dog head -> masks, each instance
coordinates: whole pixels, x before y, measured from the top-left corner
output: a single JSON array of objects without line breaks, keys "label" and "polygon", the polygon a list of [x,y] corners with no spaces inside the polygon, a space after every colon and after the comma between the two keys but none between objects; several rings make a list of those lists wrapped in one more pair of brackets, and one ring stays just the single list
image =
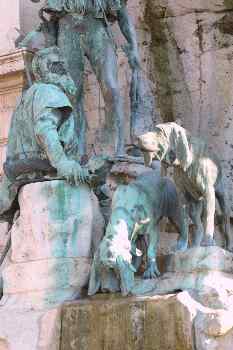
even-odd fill
[{"label": "dog head", "polygon": [[148,132],[138,137],[138,146],[143,153],[144,157],[145,164],[146,166],[150,166],[153,160],[156,160],[163,161],[165,157],[169,147],[169,145],[165,135],[164,135],[160,129],[156,128],[154,132]]},{"label": "dog head", "polygon": [[188,139],[190,134],[185,129],[173,122],[156,125],[155,132],[148,132],[138,137],[138,146],[144,155],[144,161],[146,166],[150,166],[153,160],[158,160],[168,165],[177,166],[181,166],[185,172],[192,162],[192,153],[190,148]]}]

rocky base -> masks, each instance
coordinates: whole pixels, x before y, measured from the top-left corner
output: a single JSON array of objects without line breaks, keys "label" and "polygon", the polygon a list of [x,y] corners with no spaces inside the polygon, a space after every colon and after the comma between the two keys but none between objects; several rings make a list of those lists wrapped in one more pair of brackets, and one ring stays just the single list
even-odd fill
[{"label": "rocky base", "polygon": [[188,292],[182,292],[175,295],[168,295],[164,296],[121,298],[104,295],[95,298],[89,301],[78,302],[63,307],[61,350],[69,350],[74,349],[87,350],[91,349],[102,350],[104,345],[104,349],[109,350],[166,350],[170,349],[177,350],[209,350],[218,349],[231,350],[233,339],[233,313],[229,311],[219,310],[215,310],[205,307],[194,299]]},{"label": "rocky base", "polygon": [[61,331],[61,307],[48,310],[32,311],[34,310],[26,311],[20,311],[16,309],[13,311],[5,307],[0,309],[0,349],[3,350],[55,350],[59,350]]},{"label": "rocky base", "polygon": [[29,184],[21,188],[19,195],[20,216],[15,221],[10,231],[11,239],[11,247],[1,269],[2,280],[3,296],[0,302],[0,307],[22,310],[39,309],[45,309],[59,305],[68,300],[75,300],[82,295],[84,288],[88,282],[93,250],[98,245],[103,233],[104,222],[95,196],[88,185],[72,186],[62,180],[55,180]]},{"label": "rocky base", "polygon": [[233,254],[219,247],[201,247],[189,249],[184,252],[178,252],[167,256],[164,267],[165,273],[158,279],[143,280],[138,278],[132,291],[134,295],[165,295],[171,293],[176,293],[180,291],[186,291],[198,302],[207,308],[216,309],[221,309],[232,312],[233,310],[233,281],[232,268]]},{"label": "rocky base", "polygon": [[186,252],[173,254],[166,259],[166,272],[162,277],[153,280],[139,281],[135,288],[135,294],[148,293],[140,296],[123,297],[119,294],[98,294],[94,297],[65,303],[53,309],[48,302],[46,308],[39,310],[20,310],[19,303],[26,305],[20,302],[6,303],[0,307],[0,350],[71,350],[75,349],[80,350],[142,350],[232,350],[233,338],[233,285],[232,268],[233,254],[217,247],[199,248],[188,249]]},{"label": "rocky base", "polygon": [[14,310],[14,315],[6,308],[0,309],[0,350],[71,350],[75,349],[80,350],[126,350],[166,350],[170,349],[177,350],[232,350],[233,338],[233,311],[205,307],[201,302],[197,302],[188,291],[172,295],[145,297],[132,297],[124,298],[118,295],[104,294],[96,296],[92,298],[64,304],[60,307],[43,311],[29,311],[25,312]]}]

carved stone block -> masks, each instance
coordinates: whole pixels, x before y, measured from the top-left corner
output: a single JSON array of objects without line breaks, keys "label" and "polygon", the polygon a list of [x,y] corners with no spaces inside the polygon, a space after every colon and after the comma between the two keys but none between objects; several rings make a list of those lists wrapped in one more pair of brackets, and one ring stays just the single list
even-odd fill
[{"label": "carved stone block", "polygon": [[62,180],[54,180],[26,185],[20,191],[19,195],[20,215],[12,227],[11,236],[12,244],[8,262],[3,270],[3,295],[2,304],[8,303],[8,299],[21,300],[21,306],[34,304],[38,306],[57,303],[80,296],[82,289],[88,282],[89,272],[93,245],[97,246],[96,240],[100,239],[103,220],[97,207],[97,203],[93,199],[93,194],[88,185],[72,186]]}]

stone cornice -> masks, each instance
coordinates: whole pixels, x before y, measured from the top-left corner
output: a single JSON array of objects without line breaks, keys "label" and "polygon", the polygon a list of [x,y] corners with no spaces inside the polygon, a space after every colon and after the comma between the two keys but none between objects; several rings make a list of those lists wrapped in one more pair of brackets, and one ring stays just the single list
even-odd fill
[{"label": "stone cornice", "polygon": [[0,139],[0,147],[7,145],[8,139],[7,138],[4,138]]},{"label": "stone cornice", "polygon": [[18,49],[13,52],[1,55],[0,56],[0,78],[3,76],[20,72],[23,72],[25,68],[24,60],[31,57],[31,53],[25,50],[21,49]]}]

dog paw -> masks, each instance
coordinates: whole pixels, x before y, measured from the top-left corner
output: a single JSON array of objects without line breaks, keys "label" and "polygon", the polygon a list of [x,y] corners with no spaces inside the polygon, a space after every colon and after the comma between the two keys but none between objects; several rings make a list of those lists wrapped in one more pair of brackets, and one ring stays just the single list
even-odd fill
[{"label": "dog paw", "polygon": [[154,279],[160,276],[160,273],[157,267],[153,266],[149,266],[151,267],[147,268],[143,275],[143,278],[146,279]]}]

